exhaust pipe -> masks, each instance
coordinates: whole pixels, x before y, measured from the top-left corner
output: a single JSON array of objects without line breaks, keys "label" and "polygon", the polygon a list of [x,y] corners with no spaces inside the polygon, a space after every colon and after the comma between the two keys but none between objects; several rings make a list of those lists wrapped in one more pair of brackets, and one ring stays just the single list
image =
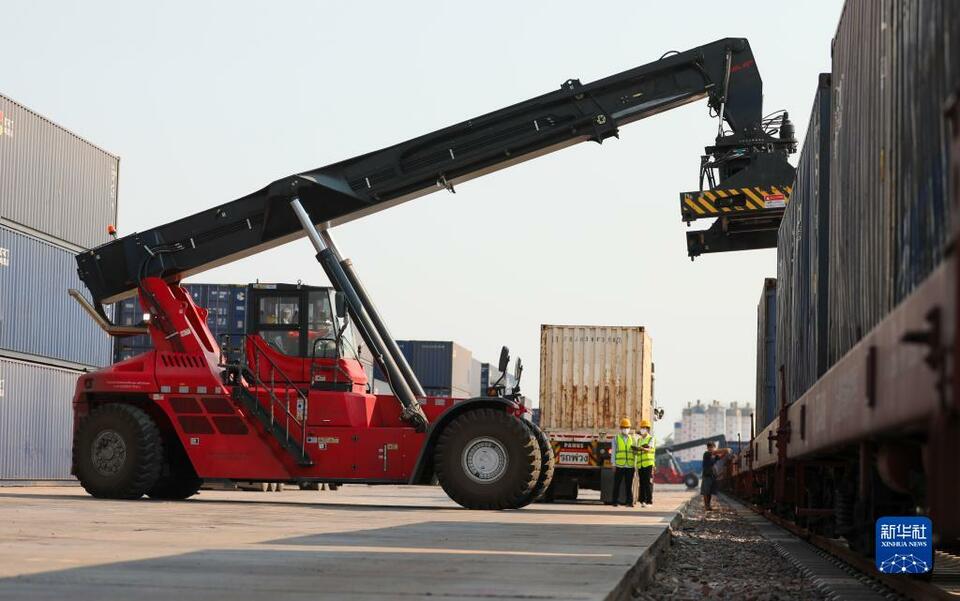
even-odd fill
[{"label": "exhaust pipe", "polygon": [[360,298],[341,266],[335,254],[326,244],[297,197],[294,197],[290,204],[296,216],[317,252],[316,257],[335,289],[344,294],[348,310],[361,337],[373,352],[376,361],[386,375],[392,391],[404,407],[401,416],[415,426],[419,432],[426,429],[427,420],[414,394],[393,357],[389,354],[386,344],[375,327]]}]

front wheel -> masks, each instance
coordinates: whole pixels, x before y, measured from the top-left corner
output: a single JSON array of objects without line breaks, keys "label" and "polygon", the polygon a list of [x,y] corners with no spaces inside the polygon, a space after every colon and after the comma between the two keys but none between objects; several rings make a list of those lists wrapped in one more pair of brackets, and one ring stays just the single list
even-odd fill
[{"label": "front wheel", "polygon": [[692,489],[697,487],[699,483],[698,477],[695,474],[689,473],[684,476],[684,482],[687,487],[688,488]]},{"label": "front wheel", "polygon": [[118,403],[112,403],[94,409],[80,424],[75,434],[73,453],[77,476],[84,489],[94,497],[117,499],[137,499],[152,489],[160,477],[164,459],[163,445],[159,430],[151,417],[144,411],[136,406]]},{"label": "front wheel", "polygon": [[155,484],[147,493],[150,498],[160,500],[183,500],[195,495],[199,492],[203,482],[197,475],[187,455],[183,450],[179,442],[172,437],[168,437],[164,442],[165,457],[160,476]]},{"label": "front wheel", "polygon": [[434,456],[434,463],[439,483],[450,498],[465,508],[491,510],[516,508],[526,504],[539,478],[541,469],[541,455],[538,441],[520,419],[502,410],[485,408],[467,411],[448,424],[440,434]]}]

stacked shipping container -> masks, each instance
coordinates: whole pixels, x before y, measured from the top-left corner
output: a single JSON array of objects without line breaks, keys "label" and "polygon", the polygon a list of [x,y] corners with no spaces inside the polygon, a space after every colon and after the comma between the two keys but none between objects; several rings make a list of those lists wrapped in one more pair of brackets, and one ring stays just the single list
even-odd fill
[{"label": "stacked shipping container", "polygon": [[[247,301],[247,287],[243,285],[199,284],[185,284],[184,288],[190,293],[196,303],[208,311],[208,326],[220,344],[223,352],[229,358],[238,360],[243,350],[242,342],[246,329]],[[117,338],[114,343],[114,361],[120,361],[142,353],[152,348],[152,344],[149,334],[129,337]],[[137,299],[129,298],[114,304],[114,311],[117,316],[117,322],[122,325],[135,325],[141,322],[143,313]]]},{"label": "stacked shipping container", "polygon": [[[482,366],[473,359],[471,351],[453,341],[396,340],[398,345],[428,396],[443,396],[461,398],[472,398],[480,395]],[[376,379],[384,381],[384,377],[380,370],[375,369]]]},{"label": "stacked shipping container", "polygon": [[107,364],[110,358],[110,341],[67,294],[68,288],[84,289],[76,274],[75,252],[109,241],[105,226],[116,223],[118,159],[6,97],[0,96],[0,295],[0,480],[70,479],[71,400],[78,376],[86,369]]},{"label": "stacked shipping container", "polygon": [[949,1],[847,0],[832,46],[832,75],[820,78],[791,201],[780,228],[778,246],[777,339],[778,393],[787,404],[797,399],[921,282],[943,258],[951,217],[947,200],[948,189],[949,137],[943,111],[948,98],[960,88],[960,3]]}]

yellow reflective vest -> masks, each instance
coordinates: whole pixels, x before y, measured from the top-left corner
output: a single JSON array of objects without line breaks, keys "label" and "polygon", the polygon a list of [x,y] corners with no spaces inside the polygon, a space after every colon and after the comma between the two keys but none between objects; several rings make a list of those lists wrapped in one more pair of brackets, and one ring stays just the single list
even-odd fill
[{"label": "yellow reflective vest", "polygon": [[638,454],[637,466],[642,468],[656,465],[655,464],[655,441],[652,434],[648,434],[644,437],[639,435],[638,437],[636,446],[641,447],[647,444],[650,448],[649,452],[641,450]]},{"label": "yellow reflective vest", "polygon": [[632,447],[636,445],[636,437],[632,434],[625,436],[619,433],[616,437],[616,450],[614,458],[614,465],[618,467],[635,467],[637,464],[637,455]]}]

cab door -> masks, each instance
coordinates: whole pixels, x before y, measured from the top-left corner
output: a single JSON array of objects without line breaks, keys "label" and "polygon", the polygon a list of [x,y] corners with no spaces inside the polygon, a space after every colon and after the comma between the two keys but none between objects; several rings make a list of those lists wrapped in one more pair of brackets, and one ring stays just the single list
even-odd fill
[{"label": "cab door", "polygon": [[[307,383],[310,375],[305,372],[303,356],[304,337],[301,317],[304,313],[304,295],[301,290],[272,288],[265,289],[253,288],[251,294],[250,310],[253,314],[248,316],[248,334],[258,335],[273,352],[269,358],[287,378],[296,383]],[[269,366],[264,358],[256,354],[248,358],[248,362],[259,370],[260,377],[269,385],[271,376]]]}]

